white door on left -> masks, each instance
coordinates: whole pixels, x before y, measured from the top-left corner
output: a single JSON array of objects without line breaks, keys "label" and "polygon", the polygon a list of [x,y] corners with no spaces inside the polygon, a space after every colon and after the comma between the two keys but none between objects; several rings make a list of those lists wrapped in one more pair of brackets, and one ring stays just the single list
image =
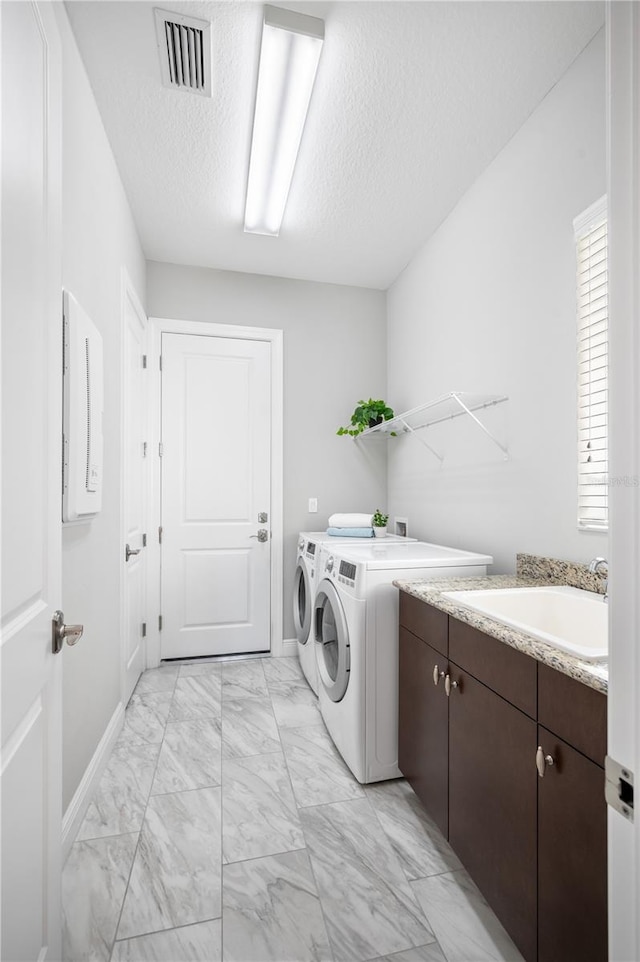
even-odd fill
[{"label": "white door on left", "polygon": [[61,57],[52,4],[11,1],[0,4],[2,119],[1,185],[2,231],[2,506],[1,719],[2,741],[0,761],[2,897],[0,958],[15,962],[60,959],[61,739],[61,656],[51,652],[52,614],[61,602],[61,337],[60,199]]}]

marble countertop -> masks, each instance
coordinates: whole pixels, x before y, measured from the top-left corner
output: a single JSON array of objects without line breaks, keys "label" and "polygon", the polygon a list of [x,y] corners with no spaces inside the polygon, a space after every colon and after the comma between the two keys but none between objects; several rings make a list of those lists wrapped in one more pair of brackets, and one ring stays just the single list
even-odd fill
[{"label": "marble countertop", "polygon": [[456,618],[584,684],[606,694],[608,689],[608,663],[594,663],[582,661],[578,658],[555,648],[530,636],[442,596],[443,592],[470,590],[550,586],[549,577],[541,578],[518,575],[494,575],[477,578],[453,578],[436,581],[421,581],[397,580],[393,582],[397,587]]}]

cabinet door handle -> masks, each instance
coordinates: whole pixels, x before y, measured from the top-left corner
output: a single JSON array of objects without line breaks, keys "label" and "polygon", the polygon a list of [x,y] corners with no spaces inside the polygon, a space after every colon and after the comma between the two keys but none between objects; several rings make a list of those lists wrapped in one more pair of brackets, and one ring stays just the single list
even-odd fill
[{"label": "cabinet door handle", "polygon": [[435,663],[433,671],[433,682],[436,687],[438,684],[440,679],[445,677],[445,671],[439,671],[439,667]]},{"label": "cabinet door handle", "polygon": [[538,772],[540,778],[543,778],[547,767],[552,767],[554,764],[554,758],[550,755],[545,755],[542,747],[538,746],[536,754],[536,764]]},{"label": "cabinet door handle", "polygon": [[445,677],[445,690],[447,697],[450,697],[451,691],[452,689],[456,689],[460,686],[457,681],[452,681],[450,675],[447,673]]}]

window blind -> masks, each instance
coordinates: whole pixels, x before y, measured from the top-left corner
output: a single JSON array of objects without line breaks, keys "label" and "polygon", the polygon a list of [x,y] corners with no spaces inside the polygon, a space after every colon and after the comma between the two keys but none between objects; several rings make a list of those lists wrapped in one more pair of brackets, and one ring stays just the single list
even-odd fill
[{"label": "window blind", "polygon": [[577,314],[578,416],[578,528],[606,530],[608,524],[608,301],[607,278],[607,221],[606,198],[602,198],[574,221],[577,259]]}]

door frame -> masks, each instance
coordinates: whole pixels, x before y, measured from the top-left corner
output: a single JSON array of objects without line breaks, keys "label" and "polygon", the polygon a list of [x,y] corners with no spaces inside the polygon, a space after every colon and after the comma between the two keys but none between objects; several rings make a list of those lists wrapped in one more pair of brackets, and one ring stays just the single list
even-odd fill
[{"label": "door frame", "polygon": [[[126,342],[126,307],[128,302],[138,319],[144,331],[148,353],[149,331],[148,318],[126,268],[121,266],[121,316],[120,331],[121,353],[120,364],[122,395],[120,433],[120,529],[121,533],[120,578],[120,610],[119,614],[120,632],[120,694],[122,705],[126,708],[125,692],[126,688],[126,664],[127,660],[125,622],[125,589],[126,569],[122,561],[122,554],[126,540],[126,495],[127,485],[126,470],[127,466],[125,425],[127,416],[124,387],[126,366],[125,346]],[[143,523],[146,530],[149,517],[147,497],[145,498]],[[147,424],[149,423],[149,396],[148,389],[143,400],[146,406]],[[143,664],[147,664],[146,639],[142,639]],[[145,473],[145,491],[148,492],[148,458]],[[145,587],[147,587],[149,566],[147,557],[145,576]],[[147,602],[147,615],[149,610]]]},{"label": "door frame", "polygon": [[[610,363],[614,376],[610,376],[610,478],[614,481],[609,490],[611,583],[609,610],[610,640],[608,716],[608,754],[635,773],[636,782],[640,776],[640,741],[637,696],[640,691],[640,658],[636,650],[640,631],[640,606],[637,600],[637,587],[640,576],[640,435],[640,290],[636,280],[640,255],[640,128],[638,88],[640,73],[640,8],[634,3],[615,2],[606,4],[608,115],[607,119],[609,239]],[[637,959],[640,948],[640,921],[636,909],[640,888],[640,812],[636,808],[635,825],[610,807],[608,812],[609,888],[609,957],[620,961]]]},{"label": "door frame", "polygon": [[160,635],[158,619],[160,613],[161,557],[158,533],[161,520],[161,478],[159,450],[161,425],[161,400],[160,353],[162,333],[167,333],[263,341],[271,344],[271,527],[270,599],[271,656],[283,655],[283,379],[283,330],[275,329],[154,317],[150,317],[148,332],[148,424],[150,461],[148,497],[147,611],[148,615],[146,657],[147,669],[160,665]]}]

